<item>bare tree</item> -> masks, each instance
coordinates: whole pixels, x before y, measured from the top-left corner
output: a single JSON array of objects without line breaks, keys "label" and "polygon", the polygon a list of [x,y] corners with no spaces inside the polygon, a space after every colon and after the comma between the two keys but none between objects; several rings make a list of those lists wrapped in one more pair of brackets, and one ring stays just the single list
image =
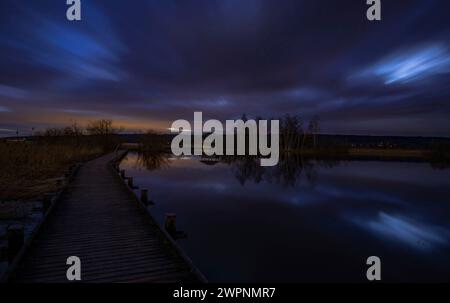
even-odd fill
[{"label": "bare tree", "polygon": [[100,120],[93,121],[89,123],[86,129],[90,135],[109,135],[114,134],[117,130],[113,128],[113,125],[112,120],[102,119]]},{"label": "bare tree", "polygon": [[280,119],[281,124],[280,127],[281,131],[281,135],[285,151],[286,150],[293,149],[297,149],[299,146],[300,138],[303,132],[303,123],[301,117],[297,115],[291,116],[292,115],[287,115]]},{"label": "bare tree", "polygon": [[79,136],[83,135],[83,130],[82,128],[78,126],[76,122],[75,122],[70,126],[68,126],[63,129],[63,132],[65,136]]},{"label": "bare tree", "polygon": [[308,129],[309,133],[313,136],[313,140],[314,148],[318,147],[317,146],[317,137],[318,133],[320,130],[319,124],[320,120],[318,115],[314,115],[310,121],[309,122]]}]

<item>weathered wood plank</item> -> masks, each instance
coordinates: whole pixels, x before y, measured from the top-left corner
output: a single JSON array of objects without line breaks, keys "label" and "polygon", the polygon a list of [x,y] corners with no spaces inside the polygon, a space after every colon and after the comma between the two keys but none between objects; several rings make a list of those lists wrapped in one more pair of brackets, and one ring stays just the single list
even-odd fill
[{"label": "weathered wood plank", "polygon": [[66,259],[70,256],[79,256],[82,264],[82,282],[201,282],[203,278],[192,266],[179,250],[148,214],[138,207],[137,202],[123,182],[109,165],[114,155],[110,154],[87,163],[81,167],[68,189],[55,206],[28,249],[10,277],[11,282],[66,282]]}]

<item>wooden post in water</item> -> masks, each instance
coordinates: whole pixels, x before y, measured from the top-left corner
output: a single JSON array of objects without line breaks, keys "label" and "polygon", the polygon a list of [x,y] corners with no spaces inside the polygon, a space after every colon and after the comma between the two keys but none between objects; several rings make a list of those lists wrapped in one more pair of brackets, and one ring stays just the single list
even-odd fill
[{"label": "wooden post in water", "polygon": [[174,213],[166,213],[165,224],[165,228],[168,233],[173,237],[175,237],[176,233],[176,214]]},{"label": "wooden post in water", "polygon": [[53,196],[52,194],[44,194],[42,208],[43,206],[43,212],[46,213],[51,206],[52,202]]},{"label": "wooden post in water", "polygon": [[121,170],[120,173],[121,178],[124,179],[125,179],[126,175],[125,174],[125,170]]},{"label": "wooden post in water", "polygon": [[132,188],[134,187],[133,182],[133,178],[132,177],[128,177],[128,185],[131,189]]},{"label": "wooden post in water", "polygon": [[146,189],[141,189],[141,197],[140,199],[143,204],[147,206],[149,204],[148,199],[148,190]]},{"label": "wooden post in water", "polygon": [[23,225],[18,224],[14,224],[10,226],[9,226],[7,230],[8,250],[8,258],[9,262],[12,262],[21,249],[24,243],[24,230]]}]

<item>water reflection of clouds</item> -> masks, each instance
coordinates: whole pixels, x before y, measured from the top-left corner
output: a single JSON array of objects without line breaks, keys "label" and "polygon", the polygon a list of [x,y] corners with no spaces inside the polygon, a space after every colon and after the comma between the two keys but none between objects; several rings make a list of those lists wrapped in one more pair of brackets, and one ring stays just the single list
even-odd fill
[{"label": "water reflection of clouds", "polygon": [[401,198],[394,196],[392,192],[388,193],[382,193],[378,191],[365,189],[363,191],[356,188],[346,188],[327,185],[320,185],[315,187],[316,192],[326,195],[326,196],[335,198],[344,197],[353,201],[370,202],[377,201],[375,202],[386,204],[396,204],[400,205],[406,203]]},{"label": "water reflection of clouds", "polygon": [[[343,261],[332,265],[335,272],[349,272],[348,264],[370,254],[380,255],[387,263],[396,263],[399,267],[394,275],[399,275],[402,281],[413,279],[448,281],[449,269],[446,262],[450,248],[450,225],[448,221],[448,198],[448,171],[433,170],[429,165],[417,163],[370,162],[346,162],[340,166],[320,166],[310,167],[291,161],[262,173],[259,164],[252,161],[225,159],[220,163],[204,161],[200,157],[170,158],[168,167],[141,172],[131,169],[127,174],[135,177],[135,185],[148,189],[155,206],[150,210],[158,222],[163,224],[166,212],[177,212],[179,228],[189,235],[188,239],[179,242],[202,268],[216,268],[220,262],[226,275],[219,274],[220,279],[249,270],[253,274],[267,258],[279,261],[273,264],[273,272],[278,273],[280,268],[289,268],[295,280],[300,271],[308,278],[316,272],[318,264],[323,264],[323,255],[335,257]],[[315,187],[305,178],[306,171],[320,169]],[[287,261],[286,255],[294,257],[305,256],[301,264],[292,264]],[[356,280],[363,277],[358,270]],[[126,161],[132,161],[137,159],[129,156]],[[416,272],[418,276],[411,276],[410,272]],[[258,272],[255,276],[263,276]]]},{"label": "water reflection of clouds", "polygon": [[333,169],[321,169],[320,172],[321,176],[328,176],[343,179],[345,178],[353,180],[369,180],[374,183],[386,182],[404,184],[410,184],[415,186],[419,183],[425,186],[448,186],[450,178],[450,170],[430,170],[430,163],[414,163],[414,170],[411,169],[411,163],[405,162],[355,161],[343,161],[337,166],[333,167]]},{"label": "water reflection of clouds", "polygon": [[414,219],[400,216],[392,215],[383,212],[379,212],[376,218],[371,220],[366,220],[360,217],[351,217],[350,220],[359,226],[385,239],[393,241],[399,241],[404,244],[408,245],[417,250],[423,251],[427,251],[435,249],[439,246],[449,246],[449,241],[450,231],[446,228],[427,224]]},{"label": "water reflection of clouds", "polygon": [[286,198],[281,200],[284,201],[284,202],[298,206],[308,205],[313,204],[324,202],[323,199],[321,199],[316,196],[312,193],[311,193],[298,192],[293,195],[289,195],[285,197]]},{"label": "water reflection of clouds", "polygon": [[176,188],[177,192],[184,193],[184,195],[189,196],[199,192],[203,193],[203,198],[213,199],[212,195],[219,194],[221,199],[225,196],[232,201],[237,201],[246,202],[255,201],[262,202],[267,201],[291,204],[298,206],[307,205],[324,202],[323,197],[318,195],[307,186],[301,186],[285,189],[281,192],[278,184],[264,182],[263,188],[261,184],[249,183],[243,186],[230,174],[222,167],[216,166],[212,167],[203,165],[196,167],[201,170],[194,170],[189,172],[189,179],[182,171],[185,167],[176,165],[170,167],[173,169],[159,175],[158,171],[154,171],[151,178],[153,185],[162,190],[169,190]]},{"label": "water reflection of clouds", "polygon": [[196,188],[213,190],[215,191],[222,192],[230,189],[228,187],[226,184],[219,182],[209,182],[201,181],[203,182],[195,183],[192,187],[192,188]]}]

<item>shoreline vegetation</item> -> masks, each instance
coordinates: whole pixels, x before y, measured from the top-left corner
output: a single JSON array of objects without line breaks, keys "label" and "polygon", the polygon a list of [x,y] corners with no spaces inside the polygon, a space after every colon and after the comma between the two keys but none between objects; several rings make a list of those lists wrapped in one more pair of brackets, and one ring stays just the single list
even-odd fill
[{"label": "shoreline vegetation", "polygon": [[14,210],[14,201],[19,202],[38,199],[47,193],[54,192],[61,186],[61,179],[75,165],[95,158],[113,150],[121,140],[109,120],[99,120],[89,124],[85,130],[75,124],[71,126],[59,129],[55,128],[49,129],[41,133],[37,133],[32,137],[21,139],[0,139],[0,218],[7,216],[8,209]]},{"label": "shoreline vegetation", "polygon": [[[0,139],[0,210],[13,201],[23,201],[40,198],[45,193],[56,191],[58,187],[58,181],[72,166],[95,158],[108,152],[112,152],[119,144],[128,143],[126,148],[137,151],[142,154],[144,159],[152,159],[144,156],[162,152],[170,152],[170,142],[175,135],[165,135],[152,131],[142,134],[120,135],[121,128],[114,128],[112,120],[99,120],[90,123],[85,129],[80,127],[76,124],[63,128],[52,128],[42,132],[36,132],[33,137],[19,138],[6,138]],[[280,157],[297,157],[309,160],[365,160],[429,162],[433,168],[443,169],[450,167],[450,139],[442,138],[347,136],[319,134],[319,120],[316,116],[304,127],[300,117],[287,115],[280,119]],[[247,120],[244,114],[241,120]],[[147,164],[152,167],[152,162]]]}]

